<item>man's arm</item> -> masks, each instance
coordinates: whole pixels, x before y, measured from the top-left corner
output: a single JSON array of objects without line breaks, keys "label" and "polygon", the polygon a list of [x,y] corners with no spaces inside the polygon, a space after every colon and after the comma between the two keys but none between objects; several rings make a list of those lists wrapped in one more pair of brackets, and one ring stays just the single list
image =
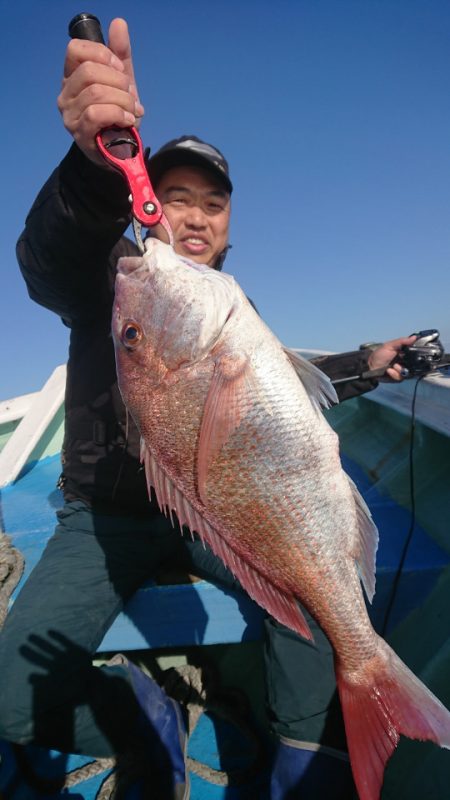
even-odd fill
[{"label": "man's arm", "polygon": [[113,267],[119,255],[134,252],[131,243],[119,243],[130,219],[128,192],[124,179],[114,171],[105,166],[95,144],[95,134],[104,127],[136,123],[136,116],[129,109],[143,114],[135,88],[128,31],[124,20],[114,20],[110,29],[110,45],[116,52],[98,43],[73,40],[68,44],[65,61],[63,87],[57,102],[65,124],[76,142],[40,192],[28,216],[25,229],[18,242],[17,255],[31,298],[61,315],[71,325],[76,318],[101,314],[111,300]]},{"label": "man's arm", "polygon": [[17,243],[17,258],[31,298],[58,314],[71,325],[82,307],[88,316],[95,307],[100,314],[102,305],[106,301],[105,292],[112,259],[117,260],[118,254],[130,254],[135,251],[118,244],[129,223],[130,212],[126,186],[120,175],[102,169],[87,160],[75,144],[40,192],[27,218],[25,228]]},{"label": "man's arm", "polygon": [[[321,356],[311,359],[312,363],[321,370],[333,381],[360,375],[368,370],[368,361],[369,353],[364,350]],[[349,399],[372,390],[378,385],[378,379],[359,379],[335,384],[335,389],[340,402],[344,400]]]},{"label": "man's arm", "polygon": [[382,369],[386,372],[379,378],[374,378],[351,380],[336,384],[335,388],[340,401],[346,400],[372,390],[378,385],[379,380],[402,381],[401,366],[399,355],[403,347],[411,345],[415,340],[417,336],[408,336],[389,341],[372,350],[366,349],[344,353],[317,357],[311,361],[326,374],[333,381],[360,375],[369,371]]}]

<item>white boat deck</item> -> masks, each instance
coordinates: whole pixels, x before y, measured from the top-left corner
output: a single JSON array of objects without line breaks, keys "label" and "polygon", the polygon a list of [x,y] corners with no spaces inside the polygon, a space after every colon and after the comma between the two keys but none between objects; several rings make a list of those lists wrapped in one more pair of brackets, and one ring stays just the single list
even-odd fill
[{"label": "white boat deck", "polygon": [[15,481],[41,439],[61,408],[64,400],[66,376],[66,369],[65,364],[57,367],[40,391],[10,400],[2,402],[0,406],[0,426],[8,422],[20,419],[18,426],[8,440],[0,454],[0,488]]},{"label": "white boat deck", "polygon": [[[450,436],[450,372],[440,372],[431,373],[421,380],[417,388],[415,415],[416,420],[446,436]],[[416,385],[416,379],[410,379],[397,384],[393,383],[381,383],[375,391],[367,394],[364,398],[389,407],[407,416],[411,415],[413,396]]]}]

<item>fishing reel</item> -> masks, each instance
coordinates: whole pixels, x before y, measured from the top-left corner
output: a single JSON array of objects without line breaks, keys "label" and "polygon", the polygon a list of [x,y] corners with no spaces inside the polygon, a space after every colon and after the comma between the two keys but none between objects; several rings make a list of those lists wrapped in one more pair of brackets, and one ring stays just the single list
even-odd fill
[{"label": "fishing reel", "polygon": [[439,331],[435,329],[430,329],[410,335],[417,335],[416,341],[411,345],[403,347],[399,355],[399,360],[402,365],[402,374],[406,377],[420,376],[446,365],[443,363],[445,355],[443,347],[439,339]]}]

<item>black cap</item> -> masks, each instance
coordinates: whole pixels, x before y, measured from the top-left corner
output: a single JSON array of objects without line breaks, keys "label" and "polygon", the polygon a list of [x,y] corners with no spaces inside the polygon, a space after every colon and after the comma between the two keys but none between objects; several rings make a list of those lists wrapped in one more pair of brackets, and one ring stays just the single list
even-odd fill
[{"label": "black cap", "polygon": [[189,165],[204,167],[212,171],[231,195],[233,188],[229,175],[228,163],[222,153],[216,148],[193,135],[186,135],[177,139],[171,140],[160,148],[148,161],[148,168],[151,180],[156,186],[164,173],[173,167]]}]

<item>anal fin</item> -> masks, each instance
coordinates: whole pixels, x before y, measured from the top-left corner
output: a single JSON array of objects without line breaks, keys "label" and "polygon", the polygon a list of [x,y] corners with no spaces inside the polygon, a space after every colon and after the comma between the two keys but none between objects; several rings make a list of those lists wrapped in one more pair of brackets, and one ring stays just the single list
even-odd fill
[{"label": "anal fin", "polygon": [[187,499],[168,477],[147,448],[143,446],[141,456],[146,472],[148,492],[153,486],[161,512],[169,514],[173,523],[171,511],[175,511],[180,525],[188,528],[192,532],[197,532],[201,539],[209,544],[212,550],[239,581],[250,597],[281,623],[294,630],[306,639],[313,641],[313,636],[295,597],[284,592],[269,581],[234,550],[217,531]]},{"label": "anal fin", "polygon": [[352,492],[356,510],[358,534],[351,555],[355,558],[360,578],[364,586],[369,602],[372,602],[375,591],[375,587],[376,579],[375,575],[376,567],[376,555],[379,537],[377,528],[373,520],[369,509],[353,481],[347,476]]}]

